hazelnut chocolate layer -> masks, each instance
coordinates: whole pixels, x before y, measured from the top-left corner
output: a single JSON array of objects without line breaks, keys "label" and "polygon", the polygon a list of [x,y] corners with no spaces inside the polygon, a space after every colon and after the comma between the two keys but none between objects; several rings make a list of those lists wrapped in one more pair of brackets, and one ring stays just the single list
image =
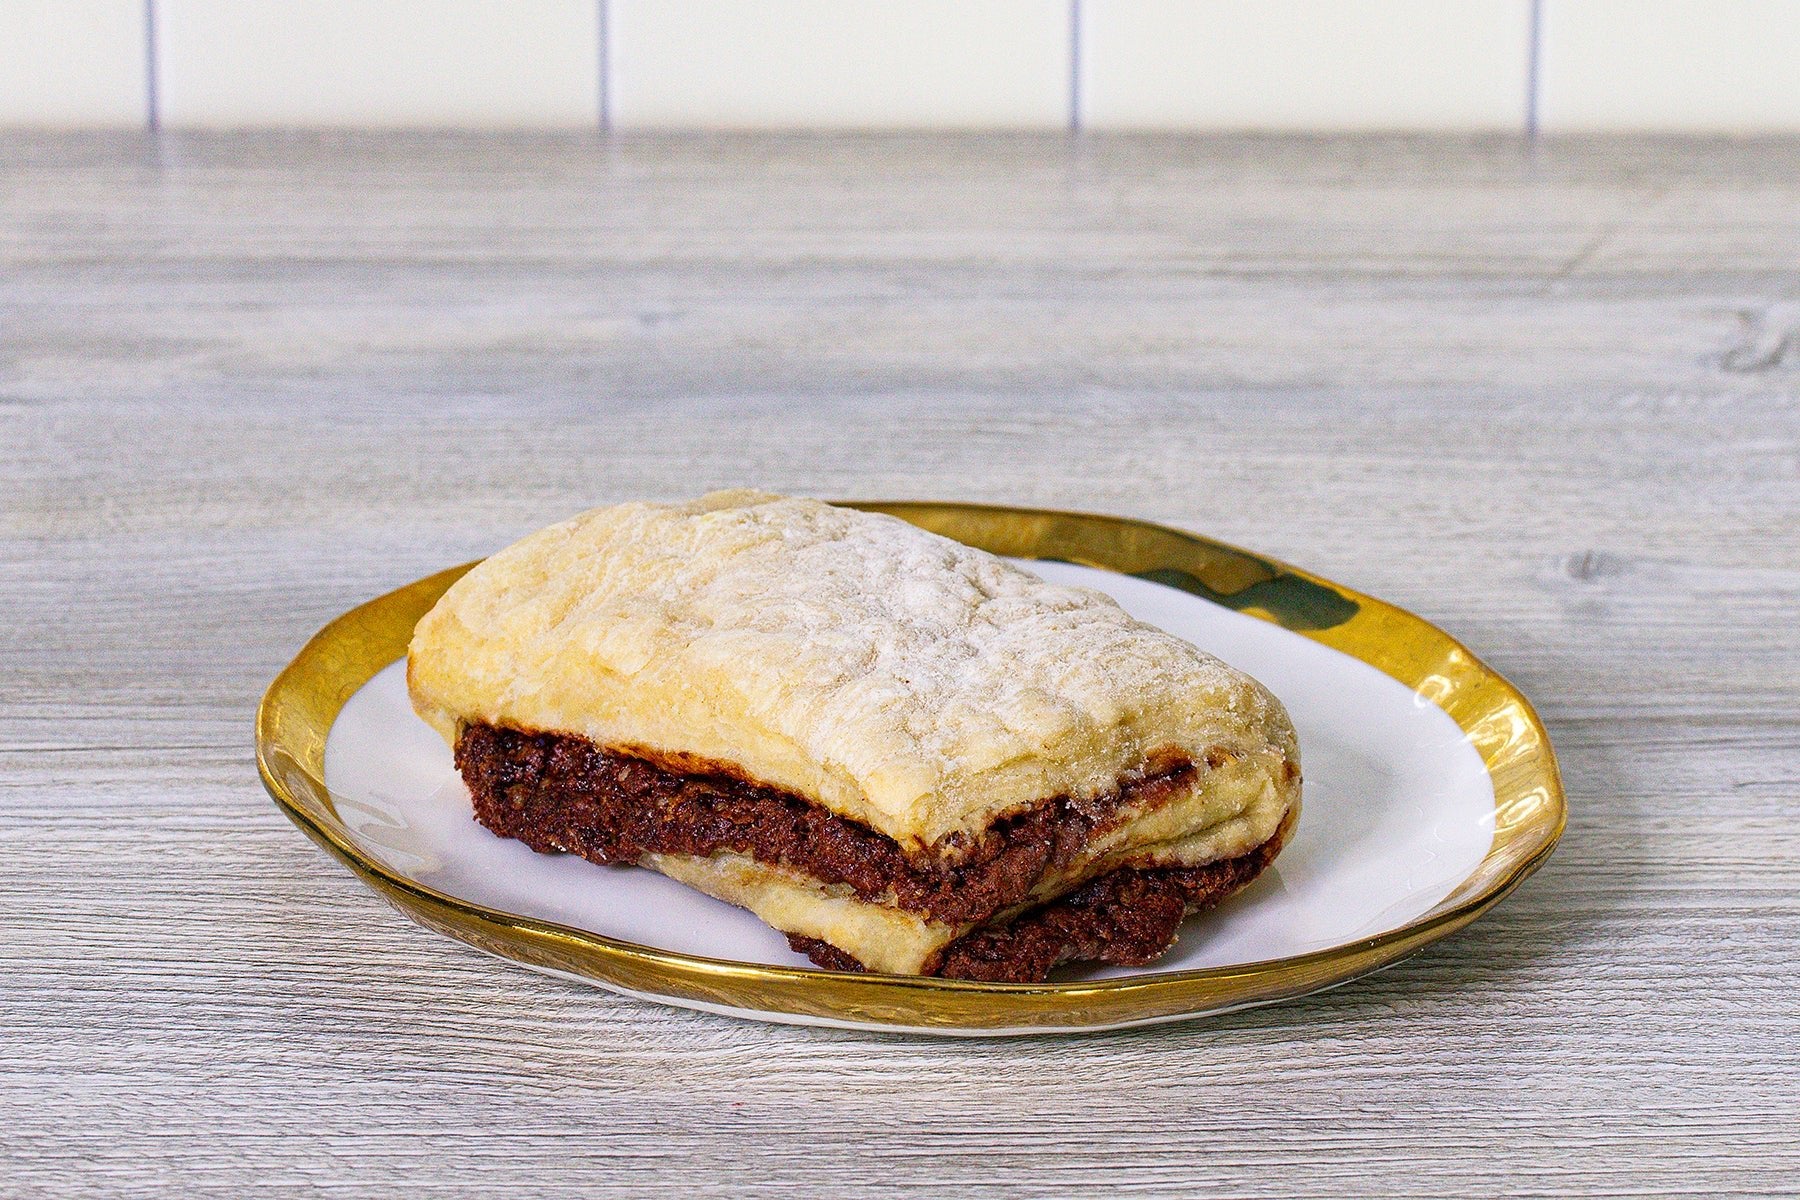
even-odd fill
[{"label": "hazelnut chocolate layer", "polygon": [[[573,852],[598,863],[633,863],[647,854],[708,856],[725,850],[794,869],[827,885],[845,885],[862,900],[890,905],[949,924],[977,924],[1027,900],[1043,875],[1067,864],[1089,840],[1128,813],[1143,812],[1187,787],[1198,768],[1188,760],[1168,760],[1106,795],[1083,801],[1055,798],[998,821],[975,840],[952,839],[933,853],[908,853],[887,836],[790,793],[738,777],[718,763],[665,762],[597,747],[583,738],[471,724],[458,735],[454,754],[481,823],[497,834],[519,839],[536,850]],[[973,933],[958,943],[964,956],[981,954]]]}]

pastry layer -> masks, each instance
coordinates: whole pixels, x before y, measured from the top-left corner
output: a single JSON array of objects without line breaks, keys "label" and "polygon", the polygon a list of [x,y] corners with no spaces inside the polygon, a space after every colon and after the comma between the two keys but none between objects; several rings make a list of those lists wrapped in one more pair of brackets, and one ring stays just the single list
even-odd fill
[{"label": "pastry layer", "polygon": [[1295,783],[1293,765],[1273,754],[1245,760],[1215,749],[1201,763],[1165,760],[1130,777],[1107,795],[1079,803],[1061,797],[1012,815],[948,854],[909,853],[889,837],[786,792],[740,778],[715,764],[669,764],[604,750],[578,737],[471,725],[457,738],[456,763],[470,790],[477,818],[494,832],[520,839],[539,851],[566,850],[599,862],[635,862],[649,854],[705,858],[727,852],[790,871],[866,903],[903,910],[936,924],[967,927],[1066,890],[1126,856],[1142,861],[1162,851],[1174,854],[1204,831],[1219,829],[1262,800],[1285,809]]},{"label": "pastry layer", "polygon": [[910,851],[943,851],[1055,796],[1080,804],[1107,796],[1149,761],[1203,762],[1209,750],[1247,761],[1268,755],[1297,763],[1293,732],[1279,703],[1261,685],[1177,638],[1136,620],[1099,592],[1053,585],[1004,561],[889,517],[761,493],[732,491],[682,505],[630,504],[596,510],[527,537],[467,573],[417,626],[407,670],[414,706],[450,740],[467,723],[559,731],[658,760],[716,763],[866,825]]},{"label": "pastry layer", "polygon": [[[1162,956],[1175,942],[1178,927],[1185,916],[1214,906],[1255,879],[1280,851],[1287,826],[1250,852],[1200,867],[1120,868],[1092,880],[1075,891],[1001,924],[979,928],[946,945],[929,972],[941,977],[992,982],[1044,982],[1056,966],[1070,962],[1099,962],[1122,966],[1144,965]],[[790,934],[789,946],[830,970],[866,971],[861,961],[823,940]]]}]

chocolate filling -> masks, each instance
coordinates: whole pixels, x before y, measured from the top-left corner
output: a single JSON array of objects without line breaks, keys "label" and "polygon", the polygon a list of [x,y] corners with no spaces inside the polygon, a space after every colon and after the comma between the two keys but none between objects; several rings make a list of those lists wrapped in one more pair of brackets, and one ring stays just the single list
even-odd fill
[{"label": "chocolate filling", "polygon": [[[455,748],[456,764],[472,794],[477,819],[496,834],[517,838],[538,851],[569,851],[599,863],[634,862],[647,853],[707,856],[727,850],[796,869],[829,885],[845,885],[864,901],[888,904],[950,924],[978,923],[1024,901],[1045,873],[1068,864],[1090,839],[1133,812],[1165,802],[1187,787],[1198,767],[1184,758],[1164,757],[1152,771],[1108,795],[1084,801],[1058,797],[998,821],[978,838],[953,837],[940,846],[908,854],[894,839],[787,792],[740,778],[722,764],[672,760],[665,762],[603,749],[579,737],[473,724],[462,730]],[[1231,757],[1223,750],[1207,754],[1208,766],[1220,766]],[[982,953],[972,942],[965,953]]]},{"label": "chocolate filling", "polygon": [[[1173,945],[1180,922],[1190,913],[1214,906],[1253,880],[1277,855],[1284,837],[1279,833],[1245,855],[1200,867],[1122,868],[1095,879],[1066,895],[1022,914],[1005,924],[976,929],[947,945],[926,973],[948,978],[996,982],[1043,982],[1057,965],[1073,961],[1093,961],[1119,965],[1143,965],[1161,956]],[[830,970],[855,971],[866,969],[855,957],[819,939],[789,934],[789,946]]]}]

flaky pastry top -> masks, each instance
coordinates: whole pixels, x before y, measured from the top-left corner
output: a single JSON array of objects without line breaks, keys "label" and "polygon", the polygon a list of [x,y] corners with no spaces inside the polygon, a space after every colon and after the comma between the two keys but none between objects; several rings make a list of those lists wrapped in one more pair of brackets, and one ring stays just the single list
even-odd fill
[{"label": "flaky pastry top", "polygon": [[475,722],[581,736],[603,747],[718,763],[866,823],[910,849],[934,847],[954,833],[977,834],[996,819],[1053,796],[1098,796],[1171,753],[1199,760],[1211,749],[1296,761],[1294,732],[1280,704],[1257,682],[1173,635],[1136,620],[1098,591],[1052,584],[1006,561],[883,515],[751,491],[729,491],[681,504],[631,503],[596,509],[532,534],[473,568],[419,621],[409,652],[408,683],[416,710],[452,742],[461,724]]}]

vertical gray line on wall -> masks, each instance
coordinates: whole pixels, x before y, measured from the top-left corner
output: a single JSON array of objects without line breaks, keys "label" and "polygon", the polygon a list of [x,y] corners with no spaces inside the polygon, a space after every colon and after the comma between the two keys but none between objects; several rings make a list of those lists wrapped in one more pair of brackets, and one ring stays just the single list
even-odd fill
[{"label": "vertical gray line on wall", "polygon": [[1525,138],[1535,142],[1539,136],[1541,125],[1542,56],[1543,36],[1543,0],[1530,0],[1526,73],[1526,92],[1524,122]]},{"label": "vertical gray line on wall", "polygon": [[157,17],[155,0],[144,0],[144,28],[145,114],[147,131],[154,133],[160,131],[159,57],[157,31]]},{"label": "vertical gray line on wall", "polygon": [[1070,0],[1069,19],[1069,45],[1070,49],[1068,87],[1069,104],[1068,129],[1072,133],[1082,130],[1083,121],[1082,106],[1083,43],[1082,34],[1082,0]]},{"label": "vertical gray line on wall", "polygon": [[613,124],[611,93],[611,52],[609,0],[597,0],[597,55],[598,109],[597,116],[599,128],[602,132],[610,132]]}]

